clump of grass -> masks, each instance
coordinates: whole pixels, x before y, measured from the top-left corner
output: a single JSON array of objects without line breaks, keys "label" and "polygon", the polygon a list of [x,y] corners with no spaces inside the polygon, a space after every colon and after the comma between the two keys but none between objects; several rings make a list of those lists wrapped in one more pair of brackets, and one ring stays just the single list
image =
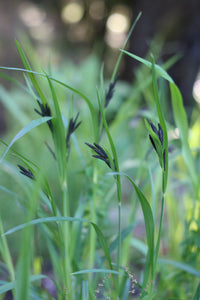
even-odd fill
[{"label": "clump of grass", "polygon": [[[51,290],[43,287],[41,283],[45,278],[53,281],[56,288],[56,299],[80,299],[85,300],[97,298],[108,299],[129,299],[133,296],[142,299],[166,298],[182,295],[182,291],[172,284],[176,278],[187,281],[187,286],[192,290],[188,294],[195,300],[199,297],[198,279],[200,274],[192,262],[185,263],[178,258],[172,259],[163,259],[162,249],[165,242],[163,224],[166,206],[171,213],[170,206],[175,199],[171,196],[172,200],[166,199],[167,187],[170,181],[168,174],[170,157],[168,153],[168,129],[169,125],[159,96],[159,81],[161,76],[168,81],[173,105],[173,113],[180,136],[182,156],[191,179],[195,200],[199,195],[198,176],[196,172],[194,159],[200,159],[193,156],[188,140],[188,124],[180,92],[173,80],[164,69],[156,64],[153,58],[149,61],[122,50],[107,88],[104,83],[103,69],[101,69],[99,86],[96,90],[96,103],[79,90],[43,72],[34,72],[20,44],[15,42],[25,69],[0,67],[6,71],[24,72],[26,86],[22,88],[36,101],[34,111],[39,117],[23,127],[14,137],[9,144],[1,140],[4,150],[1,157],[1,164],[4,171],[20,182],[20,190],[19,195],[5,185],[0,187],[8,195],[15,198],[17,204],[21,209],[22,222],[5,232],[3,225],[5,218],[1,215],[0,226],[1,237],[0,245],[3,280],[0,284],[0,294],[10,291],[15,299],[25,299],[34,298],[51,299],[55,298]],[[128,123],[130,107],[139,112],[136,116],[141,118],[141,112],[138,106],[133,102],[131,96],[121,107],[112,122],[108,122],[106,111],[113,102],[121,79],[116,75],[123,52],[150,68],[150,76],[145,80],[152,94],[152,105],[156,111],[154,115],[150,112],[144,116],[146,129],[143,123],[135,129],[136,142],[129,140],[128,145],[131,149],[138,148],[142,158],[138,159],[138,169],[131,171],[122,166],[121,157],[127,146],[120,152],[120,139],[128,129]],[[29,158],[28,151],[22,147],[24,151],[20,152],[13,147],[19,140],[32,134],[37,129],[35,143],[39,139],[44,141],[47,146],[43,148],[48,167],[45,168],[43,159],[38,158],[37,145],[32,142],[31,146],[37,154],[34,158]],[[67,112],[63,110],[59,96],[61,87],[70,91],[85,103],[88,109],[86,115],[80,104],[75,106],[74,96],[69,98],[69,108]],[[16,234],[18,239],[21,232],[20,245],[17,249],[16,257],[13,257],[9,237]],[[145,237],[141,240],[133,238],[132,233],[138,223],[144,224]],[[195,231],[199,230],[199,215],[195,213],[197,206],[196,202],[189,221],[196,221]],[[117,230],[110,220],[109,212],[117,207]],[[128,220],[124,228],[122,209],[128,200]],[[152,149],[158,158],[142,165],[142,160],[148,156]],[[130,200],[125,198],[123,185],[126,186],[126,178],[130,184],[129,189],[131,195]],[[39,263],[40,274],[34,274],[34,265],[38,257],[42,258]],[[1,75],[19,85],[18,81],[2,73]],[[73,194],[79,191],[79,199],[75,203]],[[130,251],[130,246],[138,250],[140,255]],[[142,220],[136,220],[136,215],[142,212]],[[51,276],[43,270],[49,265]],[[178,272],[173,272],[168,269],[170,265]],[[195,255],[195,264],[199,261],[199,255]],[[188,274],[197,280],[188,280]],[[178,150],[173,156],[181,157]],[[168,257],[173,258],[173,253],[168,252]],[[45,134],[41,132],[47,123]],[[84,124],[89,127],[89,132],[84,128]],[[140,140],[145,145],[141,150]],[[83,140],[84,135],[83,147],[78,141]],[[92,160],[88,151],[92,151]],[[76,177],[81,178],[77,183]],[[194,246],[199,247],[198,241]],[[132,27],[129,37],[136,23]],[[192,242],[187,241],[187,246]],[[134,90],[133,95],[138,94]],[[142,87],[140,93],[144,92]],[[14,158],[10,157],[10,152]]]}]

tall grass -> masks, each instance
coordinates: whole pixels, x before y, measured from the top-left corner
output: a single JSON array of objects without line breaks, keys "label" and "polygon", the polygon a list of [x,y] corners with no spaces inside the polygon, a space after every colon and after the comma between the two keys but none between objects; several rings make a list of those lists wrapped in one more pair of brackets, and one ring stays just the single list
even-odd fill
[{"label": "tall grass", "polygon": [[[165,69],[156,64],[153,57],[149,61],[122,50],[110,81],[106,87],[102,67],[98,81],[98,87],[94,87],[94,97],[88,97],[86,93],[43,71],[33,71],[30,63],[20,44],[16,42],[17,48],[25,69],[4,67],[0,67],[5,72],[0,74],[17,85],[28,98],[34,100],[34,105],[28,104],[16,113],[16,105],[6,104],[5,98],[13,101],[11,93],[2,92],[2,100],[7,107],[8,113],[21,127],[18,132],[1,140],[1,179],[2,203],[6,199],[10,205],[9,209],[2,210],[0,226],[1,236],[0,246],[2,266],[0,292],[2,297],[10,290],[14,299],[132,299],[168,299],[185,295],[190,299],[198,299],[200,272],[197,267],[199,262],[199,201],[199,149],[191,149],[190,144],[189,127],[180,91]],[[141,86],[125,87],[117,76],[117,71],[123,53],[139,61],[150,70]],[[179,132],[179,139],[171,139],[170,135],[174,134],[174,125],[170,124],[160,94],[161,82],[168,81],[172,103],[174,120]],[[24,75],[24,83],[6,74],[5,71]],[[190,130],[200,120],[195,107]],[[145,110],[141,109],[142,98],[148,94],[150,98]],[[118,94],[118,90],[122,92],[127,89],[125,102]],[[169,146],[175,147],[173,153],[168,153]],[[26,109],[31,120],[27,123]],[[16,215],[16,220],[5,215]]]}]

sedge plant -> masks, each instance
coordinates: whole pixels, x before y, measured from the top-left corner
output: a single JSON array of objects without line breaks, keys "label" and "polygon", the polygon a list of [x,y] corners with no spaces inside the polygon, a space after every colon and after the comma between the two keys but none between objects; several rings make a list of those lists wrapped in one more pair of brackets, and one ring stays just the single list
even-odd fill
[{"label": "sedge plant", "polygon": [[[133,296],[142,299],[156,299],[159,288],[159,282],[157,277],[160,264],[169,265],[196,278],[200,277],[199,271],[186,263],[161,259],[159,250],[162,239],[164,209],[169,203],[165,197],[168,181],[168,140],[167,125],[159,94],[159,76],[164,77],[169,83],[175,121],[180,132],[183,157],[191,177],[195,197],[199,196],[199,190],[193,155],[188,142],[188,124],[179,89],[164,69],[156,64],[153,57],[151,62],[136,56],[122,49],[107,89],[105,87],[102,67],[100,75],[100,85],[96,90],[96,104],[81,91],[44,72],[34,72],[20,44],[16,42],[17,48],[25,69],[0,67],[1,69],[24,73],[26,87],[10,76],[1,73],[1,75],[21,87],[34,99],[34,112],[39,117],[24,126],[8,144],[1,139],[1,144],[4,149],[1,159],[1,168],[19,180],[22,194],[21,198],[9,188],[1,186],[1,190],[17,199],[17,202],[22,209],[24,220],[9,230],[5,230],[3,215],[0,221],[0,230],[1,234],[0,247],[3,267],[6,271],[0,286],[1,295],[11,290],[14,299],[80,299],[84,300],[105,298],[129,300]],[[151,69],[151,74],[145,84],[153,87],[154,106],[156,107],[157,117],[145,117],[146,132],[145,138],[155,151],[159,161],[153,165],[161,171],[161,202],[161,208],[157,218],[146,191],[145,186],[141,187],[121,165],[119,147],[113,127],[120,128],[129,114],[122,114],[134,106],[132,100],[128,100],[116,114],[113,122],[108,122],[107,109],[114,100],[119,83],[118,68],[123,52]],[[37,163],[27,157],[27,151],[20,153],[16,147],[19,140],[28,136],[40,128],[39,136],[45,124],[49,137],[46,148],[52,160],[50,164],[55,182],[49,182],[49,171],[42,167],[42,161],[38,159]],[[128,179],[135,192],[132,197],[138,200],[134,213],[130,213],[130,223],[122,229],[123,188],[122,177]],[[75,112],[74,96],[70,97],[68,118],[64,114],[59,95],[61,87],[79,97],[87,105],[87,114],[84,119],[81,109]],[[37,232],[39,232],[45,253],[44,258],[47,252],[53,277],[43,271],[41,262],[39,274],[33,273],[37,262],[37,245],[33,242]],[[135,245],[143,254],[141,277],[134,277],[129,268],[135,268],[133,255],[127,255],[126,250],[130,243]],[[117,206],[117,219],[118,227],[114,237],[107,234],[109,215],[100,216],[100,209],[104,204],[107,211]],[[132,233],[137,224],[135,219],[140,205],[146,236],[143,242],[132,238]],[[79,189],[78,185],[71,183],[71,177],[81,175],[81,180],[86,183],[77,205],[74,204],[72,189]],[[21,241],[15,260],[9,245],[9,237],[21,233]],[[86,122],[91,129],[87,135],[83,131],[85,159],[76,136]],[[43,286],[46,279],[54,286],[55,294]],[[71,161],[75,151],[78,156],[78,172],[74,171],[76,165]],[[195,280],[194,300],[198,299],[199,285]],[[108,180],[110,185],[108,189],[103,190],[103,185]],[[17,162],[9,163],[11,153]],[[88,150],[92,149],[93,159],[88,162],[90,157]],[[143,180],[148,184],[150,171]],[[145,126],[142,122],[142,129],[137,136],[138,140]],[[109,171],[113,178],[104,174]],[[131,28],[129,37],[138,19]],[[153,180],[150,176],[153,191],[154,185]],[[57,196],[54,190],[55,186],[58,191]],[[122,261],[129,265],[122,266]],[[138,110],[136,105],[132,111]],[[114,249],[117,254],[113,254]]]}]

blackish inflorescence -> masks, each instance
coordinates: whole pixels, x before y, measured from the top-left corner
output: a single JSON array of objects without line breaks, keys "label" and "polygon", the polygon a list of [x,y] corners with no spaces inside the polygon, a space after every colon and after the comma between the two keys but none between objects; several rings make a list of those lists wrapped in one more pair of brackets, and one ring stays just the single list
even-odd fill
[{"label": "blackish inflorescence", "polygon": [[109,103],[112,98],[114,93],[114,89],[116,84],[119,77],[119,75],[117,75],[115,79],[111,84],[110,82],[109,88],[106,94],[105,101],[105,107],[107,107]]},{"label": "blackish inflorescence", "polygon": [[32,179],[36,179],[35,178],[31,170],[29,169],[27,169],[20,165],[18,165],[19,169],[20,169],[20,173]]},{"label": "blackish inflorescence", "polygon": [[[163,131],[161,126],[159,122],[158,125],[158,129],[155,127],[153,123],[149,122],[152,129],[156,134],[158,137],[160,141],[162,146],[163,146]],[[152,143],[154,148],[155,148],[155,145],[151,136],[150,135],[150,139]]]},{"label": "blackish inflorescence", "polygon": [[[158,125],[158,129],[155,127],[153,123],[149,122],[150,125],[152,129],[159,139],[161,143],[163,149],[163,130],[159,122]],[[158,155],[159,155],[158,152],[158,151],[155,144],[152,136],[150,134],[149,136],[150,140],[154,148]],[[163,165],[165,171],[165,151],[164,149],[163,156]]]},{"label": "blackish inflorescence", "polygon": [[[52,116],[50,108],[46,102],[46,104],[42,104],[38,99],[37,101],[39,106],[41,111],[40,111],[36,109],[34,109],[36,113],[38,113],[40,116],[45,117],[50,117]],[[51,131],[52,132],[53,132],[53,128],[51,120],[47,121],[47,123]]]},{"label": "blackish inflorescence", "polygon": [[70,147],[70,138],[73,132],[78,128],[81,123],[81,121],[80,121],[77,123],[78,118],[79,114],[78,112],[74,120],[72,117],[69,122],[68,130],[66,140],[67,149],[68,148]]},{"label": "blackish inflorescence", "polygon": [[99,145],[95,143],[92,145],[88,143],[84,143],[97,153],[97,155],[91,155],[95,158],[102,160],[111,168],[111,166],[108,155],[107,154],[103,148]]}]

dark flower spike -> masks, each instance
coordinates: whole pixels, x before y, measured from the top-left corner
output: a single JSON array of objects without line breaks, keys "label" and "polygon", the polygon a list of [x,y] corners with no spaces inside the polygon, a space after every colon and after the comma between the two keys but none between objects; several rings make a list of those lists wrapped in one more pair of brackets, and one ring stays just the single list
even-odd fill
[{"label": "dark flower spike", "polygon": [[157,150],[154,142],[152,137],[151,136],[150,134],[149,136],[150,140],[153,146],[153,147],[157,153]]},{"label": "dark flower spike", "polygon": [[164,149],[163,156],[163,166],[165,172],[165,159],[166,161],[165,155],[165,151]]},{"label": "dark flower spike", "polygon": [[119,78],[119,74],[118,74],[112,83],[109,84],[109,88],[106,94],[105,101],[105,107],[107,107],[109,103],[112,98],[114,93],[114,89],[117,82]]},{"label": "dark flower spike", "polygon": [[74,120],[72,117],[69,122],[68,131],[66,139],[67,148],[69,148],[70,144],[69,145],[70,138],[73,132],[78,128],[81,123],[81,122],[80,120],[77,124],[77,121],[79,114],[78,112]]},{"label": "dark flower spike", "polygon": [[[42,104],[38,99],[37,101],[39,106],[41,111],[40,111],[36,109],[34,109],[36,113],[38,113],[40,116],[45,117],[50,117],[52,116],[50,108],[46,102],[46,104]],[[47,121],[47,123],[51,131],[52,132],[53,132],[53,128],[51,120]]]},{"label": "dark flower spike", "polygon": [[[163,146],[163,131],[161,126],[159,122],[158,125],[158,129],[155,127],[153,123],[149,122],[153,131],[155,132],[158,137],[160,141],[162,146]],[[153,145],[152,139],[153,138],[150,138],[152,143]],[[155,143],[153,146],[155,147]]]},{"label": "dark flower spike", "polygon": [[108,155],[107,154],[103,148],[99,145],[95,143],[94,142],[94,146],[88,143],[84,143],[88,146],[98,154],[99,155],[92,155],[92,157],[102,160],[111,168],[111,166]]},{"label": "dark flower spike", "polygon": [[31,170],[29,169],[27,169],[20,165],[18,165],[19,169],[20,169],[20,173],[32,179],[36,179],[35,178]]},{"label": "dark flower spike", "polygon": [[159,122],[158,124],[159,130],[158,131],[158,135],[162,145],[163,147],[163,131],[161,126]]},{"label": "dark flower spike", "polygon": [[[160,124],[158,122],[158,129],[155,127],[153,123],[149,122],[145,124],[147,125],[147,129],[149,125],[150,125],[149,129],[148,129],[150,134],[149,135],[150,140],[154,148],[158,155],[159,161],[161,166],[165,171],[165,151],[163,151],[163,130]],[[151,130],[152,129],[155,134],[154,136]]]}]

